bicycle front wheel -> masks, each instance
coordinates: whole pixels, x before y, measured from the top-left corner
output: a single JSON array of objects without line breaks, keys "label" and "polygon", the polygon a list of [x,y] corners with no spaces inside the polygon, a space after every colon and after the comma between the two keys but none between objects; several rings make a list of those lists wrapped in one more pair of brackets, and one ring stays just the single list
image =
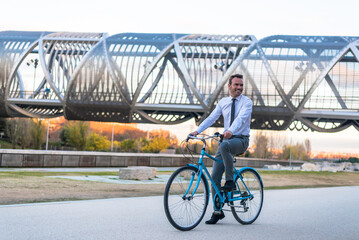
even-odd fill
[{"label": "bicycle front wheel", "polygon": [[[175,171],[170,178],[167,183],[164,195],[164,207],[166,215],[170,223],[176,228],[183,231],[187,231],[196,227],[202,220],[206,211],[209,198],[208,184],[203,174],[199,180],[198,175],[198,169],[190,166],[186,166]],[[197,185],[198,186],[195,192],[194,191]]]},{"label": "bicycle front wheel", "polygon": [[257,172],[251,169],[245,169],[241,174],[243,181],[238,177],[236,183],[238,189],[242,197],[247,197],[251,195],[251,197],[241,200],[235,202],[231,202],[232,207],[231,208],[232,213],[237,221],[242,224],[251,224],[256,220],[260,213],[262,208],[263,200],[263,184]]}]

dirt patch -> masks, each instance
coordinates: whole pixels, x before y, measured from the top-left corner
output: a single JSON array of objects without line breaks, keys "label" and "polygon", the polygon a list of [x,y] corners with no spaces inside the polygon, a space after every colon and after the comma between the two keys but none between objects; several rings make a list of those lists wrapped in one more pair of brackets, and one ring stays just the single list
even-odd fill
[{"label": "dirt patch", "polygon": [[[48,178],[43,176],[36,176],[18,175],[15,173],[0,173],[0,204],[11,204],[37,202],[95,199],[127,197],[134,197],[163,195],[165,184],[124,184],[104,183],[88,181],[82,181],[52,178]],[[327,173],[323,174],[319,173],[272,173],[260,172],[263,182],[266,189],[274,188],[311,187],[330,186],[342,186],[359,185],[359,173]]]},{"label": "dirt patch", "polygon": [[332,186],[359,186],[359,173],[340,172],[336,173],[322,172],[305,172],[283,173],[279,172],[277,173],[260,173],[264,184],[264,188],[277,188],[284,187],[282,188],[301,187],[309,187]]},{"label": "dirt patch", "polygon": [[118,184],[71,180],[40,177],[25,177],[23,178],[0,178],[0,204],[12,204],[30,202],[62,201],[67,200],[74,200],[95,199],[106,198],[129,197],[135,197],[157,195],[163,194],[165,186],[164,184]]}]

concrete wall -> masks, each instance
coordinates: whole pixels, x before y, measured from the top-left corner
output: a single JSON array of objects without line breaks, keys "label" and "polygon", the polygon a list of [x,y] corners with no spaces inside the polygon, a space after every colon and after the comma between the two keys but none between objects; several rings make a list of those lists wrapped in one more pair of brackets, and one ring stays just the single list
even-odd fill
[{"label": "concrete wall", "polygon": [[[183,155],[167,154],[156,154],[134,153],[119,153],[97,152],[71,151],[55,151],[33,150],[16,150],[0,149],[0,167],[115,167],[138,166],[167,167],[176,167],[183,166],[189,162]],[[238,158],[234,166],[245,166],[259,168],[269,165],[279,164],[283,166],[288,166],[289,162],[285,160],[275,160],[246,158]],[[304,162],[298,161],[292,161],[292,166],[299,166]],[[205,159],[206,166],[212,166],[212,159]],[[194,156],[197,161],[199,156]]]}]

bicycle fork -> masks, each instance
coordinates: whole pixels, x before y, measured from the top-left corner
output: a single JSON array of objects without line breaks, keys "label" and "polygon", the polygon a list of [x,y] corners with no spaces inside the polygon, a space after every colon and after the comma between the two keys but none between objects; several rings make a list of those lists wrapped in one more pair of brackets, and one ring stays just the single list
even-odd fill
[{"label": "bicycle fork", "polygon": [[191,189],[193,184],[195,180],[194,181],[196,174],[197,173],[193,172],[191,174],[191,179],[188,187],[185,193],[182,197],[183,200],[192,200],[194,196],[198,189],[198,187],[200,183],[203,172],[199,170],[198,179],[197,177],[196,185],[189,197],[186,196],[189,194],[190,189]]}]

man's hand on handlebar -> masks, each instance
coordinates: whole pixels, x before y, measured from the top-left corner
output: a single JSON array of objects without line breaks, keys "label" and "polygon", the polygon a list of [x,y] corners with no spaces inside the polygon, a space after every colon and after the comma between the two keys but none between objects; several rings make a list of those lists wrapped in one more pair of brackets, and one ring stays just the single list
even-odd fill
[{"label": "man's hand on handlebar", "polygon": [[198,132],[196,131],[192,132],[187,136],[186,142],[188,142],[191,137],[196,137],[198,134]]},{"label": "man's hand on handlebar", "polygon": [[[232,132],[227,130],[227,131],[224,132],[223,135],[218,132],[214,133],[214,135],[218,137],[222,136],[222,137],[227,139],[231,138],[233,134],[232,133]],[[199,133],[196,131],[192,132],[187,136],[191,136],[196,137]]]},{"label": "man's hand on handlebar", "polygon": [[197,131],[196,131],[192,132],[188,135],[196,136],[195,137],[199,134]]},{"label": "man's hand on handlebar", "polygon": [[224,132],[223,135],[224,138],[227,139],[231,138],[233,134],[232,133],[232,132],[228,130]]}]

